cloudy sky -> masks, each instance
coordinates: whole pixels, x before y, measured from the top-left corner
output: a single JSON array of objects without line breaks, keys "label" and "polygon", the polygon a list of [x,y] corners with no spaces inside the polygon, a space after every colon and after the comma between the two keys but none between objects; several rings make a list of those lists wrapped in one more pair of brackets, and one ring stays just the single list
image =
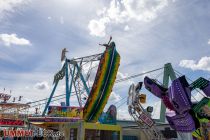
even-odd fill
[{"label": "cloudy sky", "polygon": [[[147,0],[86,0],[85,2],[81,0],[44,0],[0,0],[0,92],[5,87],[7,93],[11,88],[13,96],[17,96],[22,95],[29,100],[36,100],[48,97],[51,91],[54,74],[61,68],[60,55],[61,49],[65,47],[69,50],[68,58],[84,56],[102,52],[105,49],[97,44],[107,42],[111,34],[121,56],[121,63],[119,71],[118,78],[140,73],[162,67],[166,63],[170,62],[177,71],[186,74],[186,76],[193,80],[200,76],[210,78],[210,2],[206,0],[155,0],[151,1]],[[129,118],[126,113],[127,108],[125,102],[129,85],[133,82],[141,81],[143,77],[139,77],[126,82],[116,84],[110,99],[109,104],[119,102],[116,106],[120,106],[118,111],[121,118]],[[158,100],[148,93],[148,104],[158,104]],[[56,94],[63,94],[64,88],[61,83]],[[148,75],[155,78],[160,72]]]}]

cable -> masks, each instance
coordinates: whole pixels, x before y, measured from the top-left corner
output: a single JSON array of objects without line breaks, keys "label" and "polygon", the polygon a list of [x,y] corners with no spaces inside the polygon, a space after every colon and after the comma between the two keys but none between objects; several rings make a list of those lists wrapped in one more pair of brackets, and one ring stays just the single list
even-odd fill
[{"label": "cable", "polygon": [[[40,103],[42,104],[32,106],[28,108],[26,108],[20,109],[20,111],[31,108],[45,104],[47,103]],[[64,97],[60,98],[50,101],[52,102],[55,101],[66,98]],[[70,95],[73,96],[77,94],[75,94]]]},{"label": "cable", "polygon": [[119,79],[116,80],[116,83],[122,82],[127,80],[132,79],[137,77],[142,76],[146,74],[151,73],[162,69],[165,67],[161,67],[163,68],[160,68],[149,71],[138,74],[133,75],[125,78]]},{"label": "cable", "polygon": [[124,102],[120,104],[120,105],[116,107],[118,109],[119,108],[127,102],[127,101]]},{"label": "cable", "polygon": [[158,79],[163,73],[164,72],[160,72],[160,73],[156,75],[158,76],[155,76],[155,79]]},{"label": "cable", "polygon": [[[32,102],[27,103],[28,105],[36,103],[42,101],[44,101],[50,98],[46,98],[44,99],[43,99]],[[60,97],[65,95],[67,94],[63,94],[59,95],[52,97],[52,99],[55,98]],[[43,104],[33,105],[35,106],[31,106],[27,109],[34,107],[44,104],[46,103],[41,103]],[[9,109],[10,109],[14,108],[12,107],[2,110],[0,110],[1,112]],[[72,92],[71,93],[76,93],[74,92],[76,91]],[[72,94],[74,95],[76,94]],[[63,98],[65,98],[64,96]],[[53,101],[55,101],[54,99]],[[72,95],[71,94],[71,96],[72,96]],[[25,109],[26,109],[26,108],[25,107]]]},{"label": "cable", "polygon": [[115,105],[119,103],[123,100],[127,98],[128,97],[124,97],[120,99],[120,100],[113,103]]},{"label": "cable", "polygon": [[[40,100],[39,100],[27,103],[28,104],[32,104],[37,102],[44,101],[50,98],[45,98]],[[51,98],[55,98],[66,95],[67,94],[60,94],[62,95],[58,95]],[[73,93],[75,92],[70,92]]]}]

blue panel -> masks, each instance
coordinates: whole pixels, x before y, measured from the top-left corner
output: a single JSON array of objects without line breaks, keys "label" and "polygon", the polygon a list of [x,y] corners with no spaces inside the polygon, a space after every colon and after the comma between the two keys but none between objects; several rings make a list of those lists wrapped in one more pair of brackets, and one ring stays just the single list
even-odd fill
[{"label": "blue panel", "polygon": [[131,136],[123,135],[123,140],[138,140],[138,137],[136,136]]}]

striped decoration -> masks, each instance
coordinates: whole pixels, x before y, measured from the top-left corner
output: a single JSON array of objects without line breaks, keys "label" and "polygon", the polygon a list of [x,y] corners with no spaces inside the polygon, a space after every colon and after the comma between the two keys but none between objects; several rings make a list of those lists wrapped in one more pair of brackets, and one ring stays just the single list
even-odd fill
[{"label": "striped decoration", "polygon": [[94,83],[87,101],[84,107],[83,117],[85,121],[91,122],[95,122],[99,120],[98,119],[104,108],[107,102],[112,90],[116,77],[118,69],[120,62],[120,56],[116,50],[115,46],[110,48],[106,49],[100,61],[99,65],[95,79]]}]

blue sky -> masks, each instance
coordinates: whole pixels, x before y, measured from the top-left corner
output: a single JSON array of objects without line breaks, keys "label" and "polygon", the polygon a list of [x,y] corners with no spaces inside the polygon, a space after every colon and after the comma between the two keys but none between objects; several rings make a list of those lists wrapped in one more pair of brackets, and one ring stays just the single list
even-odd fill
[{"label": "blue sky", "polygon": [[[60,57],[61,49],[65,47],[69,50],[68,58],[90,55],[102,52],[105,49],[97,44],[107,42],[111,34],[121,56],[121,63],[118,77],[124,77],[154,69],[161,67],[166,63],[171,62],[175,69],[185,74],[188,78],[195,79],[202,76],[210,79],[210,2],[207,0],[158,0],[151,1],[143,0],[116,0],[104,1],[91,0],[83,1],[79,0],[75,1],[71,0],[38,0],[34,1],[30,0],[0,0],[0,86],[2,91],[4,87],[12,90],[14,96],[24,95],[25,98],[36,100],[44,98],[49,96],[52,86],[53,76],[61,68]],[[118,84],[114,88],[114,94],[110,103],[114,102],[127,95],[128,88],[130,83],[140,81],[144,77],[140,77],[127,82]],[[127,108],[125,104],[118,110],[123,114]],[[148,93],[149,100],[149,104],[156,99]],[[62,94],[64,88],[61,86],[57,94]],[[150,75],[154,77],[159,73],[155,73]]]}]

